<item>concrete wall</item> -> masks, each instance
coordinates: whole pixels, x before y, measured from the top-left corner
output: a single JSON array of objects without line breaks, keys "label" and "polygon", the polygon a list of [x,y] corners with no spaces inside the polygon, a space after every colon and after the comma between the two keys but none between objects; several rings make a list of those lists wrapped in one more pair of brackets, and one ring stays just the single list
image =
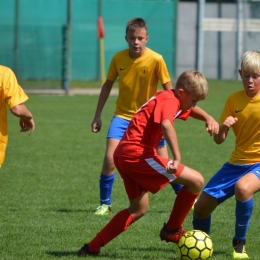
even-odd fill
[{"label": "concrete wall", "polygon": [[[237,31],[224,31],[220,32],[214,31],[204,31],[203,72],[207,78],[218,79],[216,78],[227,79],[236,79],[238,75],[237,72]],[[177,75],[188,69],[196,69],[197,29],[197,2],[179,2],[178,7],[177,40]],[[207,3],[205,6],[205,18],[218,18],[219,16],[222,18],[236,19],[237,13],[237,8],[236,4],[220,4],[220,10],[217,3]],[[250,50],[260,50],[260,31],[254,32],[243,32],[243,52]],[[254,3],[243,6],[244,18],[253,19],[260,19],[260,3]]]}]

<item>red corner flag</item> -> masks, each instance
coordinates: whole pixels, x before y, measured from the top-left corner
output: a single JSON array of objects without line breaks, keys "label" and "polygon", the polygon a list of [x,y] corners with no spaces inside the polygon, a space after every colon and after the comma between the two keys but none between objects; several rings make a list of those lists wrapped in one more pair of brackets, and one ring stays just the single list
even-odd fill
[{"label": "red corner flag", "polygon": [[102,17],[98,17],[98,39],[100,39],[104,38],[104,29],[103,18]]}]

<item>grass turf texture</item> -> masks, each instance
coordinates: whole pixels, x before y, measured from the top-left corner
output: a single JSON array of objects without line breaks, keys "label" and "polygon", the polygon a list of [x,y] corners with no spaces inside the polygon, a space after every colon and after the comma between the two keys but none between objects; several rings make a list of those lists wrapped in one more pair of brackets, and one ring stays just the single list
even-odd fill
[{"label": "grass turf texture", "polygon": [[[113,192],[113,215],[101,217],[94,216],[94,212],[99,203],[99,176],[105,148],[105,136],[114,110],[116,97],[110,96],[102,114],[103,124],[102,131],[97,134],[91,133],[90,127],[97,101],[98,96],[43,96],[31,95],[27,105],[34,115],[36,124],[35,133],[29,137],[24,133],[19,133],[18,120],[9,114],[9,142],[6,158],[0,173],[0,259],[76,259],[76,251],[88,241],[111,219],[114,214],[129,205],[119,173],[116,177]],[[169,185],[158,193],[150,196],[150,206],[146,215],[134,224],[125,232],[101,249],[101,259],[178,259],[177,246],[173,244],[160,241],[159,232],[163,224],[168,218],[175,196]],[[203,123],[190,118],[186,123],[177,119],[175,125],[179,140],[183,163],[200,171],[204,176],[206,181],[214,174],[229,157],[234,145],[234,137],[231,130],[227,140],[220,146],[216,145],[206,132]],[[217,208],[213,215],[211,236],[214,246],[213,258],[218,260],[231,259],[231,243],[234,231],[234,213],[235,199],[231,198]],[[210,113],[217,119],[229,93],[242,88],[241,83],[235,82],[210,81],[210,94],[206,100],[197,104]],[[259,250],[256,246],[259,242],[259,238],[257,217],[259,213],[259,195],[255,194],[255,207],[248,234],[246,248],[251,259],[259,259]],[[184,224],[186,230],[191,230],[192,214],[189,214]]]}]

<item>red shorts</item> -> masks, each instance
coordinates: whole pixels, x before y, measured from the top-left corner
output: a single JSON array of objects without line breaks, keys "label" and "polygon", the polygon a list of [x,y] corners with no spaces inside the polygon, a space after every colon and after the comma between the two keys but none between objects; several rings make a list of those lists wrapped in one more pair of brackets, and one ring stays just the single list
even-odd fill
[{"label": "red shorts", "polygon": [[156,193],[170,182],[177,178],[183,170],[185,166],[182,164],[180,164],[176,173],[174,174],[168,174],[166,171],[166,167],[172,160],[167,158],[163,158],[159,156],[155,156],[150,158],[141,158],[136,159],[119,157],[114,157],[114,161],[115,165],[121,176],[124,182],[125,189],[128,195],[129,200],[132,200],[140,196],[143,192],[147,192]]}]

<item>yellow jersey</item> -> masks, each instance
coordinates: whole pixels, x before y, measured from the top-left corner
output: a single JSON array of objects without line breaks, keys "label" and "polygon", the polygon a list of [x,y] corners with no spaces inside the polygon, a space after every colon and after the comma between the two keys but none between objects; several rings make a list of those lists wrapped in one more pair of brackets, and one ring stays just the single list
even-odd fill
[{"label": "yellow jersey", "polygon": [[166,64],[162,56],[148,48],[146,48],[145,53],[140,57],[136,59],[132,59],[129,55],[129,49],[121,51],[115,54],[111,61],[108,72],[107,79],[114,82],[119,76],[119,91],[114,115],[129,120],[131,120],[136,111],[158,91],[158,81],[164,84],[170,81],[170,79]]},{"label": "yellow jersey", "polygon": [[12,70],[7,67],[0,65],[0,168],[4,160],[5,154],[5,153],[8,141],[8,136],[7,113],[7,105],[10,109],[13,107],[26,101],[28,98],[27,96],[19,85],[18,85],[16,77]]},{"label": "yellow jersey", "polygon": [[250,98],[246,94],[245,90],[241,90],[243,91],[236,92],[230,95],[227,100],[223,110],[220,118],[219,123],[222,124],[227,117],[230,116],[237,117],[238,121],[234,124],[232,128],[234,133],[236,137],[235,148],[229,160],[230,164],[252,164],[260,162],[260,95]]}]

